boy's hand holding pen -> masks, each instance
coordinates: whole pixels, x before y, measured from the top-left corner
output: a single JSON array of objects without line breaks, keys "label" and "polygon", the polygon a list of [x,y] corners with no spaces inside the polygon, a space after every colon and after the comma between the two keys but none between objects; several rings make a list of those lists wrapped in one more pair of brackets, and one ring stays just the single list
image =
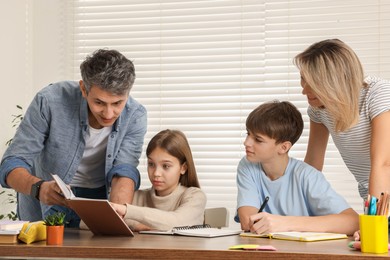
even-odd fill
[{"label": "boy's hand holding pen", "polygon": [[[262,204],[259,209],[258,213],[261,213],[264,209],[268,202],[269,198],[268,196],[267,196]],[[257,220],[255,221],[253,222],[255,223],[259,221]]]},{"label": "boy's hand holding pen", "polygon": [[[256,213],[259,213],[263,212],[264,209],[268,202],[269,198],[268,196],[266,197],[265,198],[259,209],[260,210]],[[256,220],[252,223],[254,224],[258,222],[260,220]]]},{"label": "boy's hand holding pen", "polygon": [[[267,196],[261,205],[258,211],[258,213],[261,213],[263,211],[267,204],[269,199],[269,197]],[[258,220],[256,220],[252,223],[254,224],[258,222]],[[245,230],[245,232],[252,232],[249,230]]]}]

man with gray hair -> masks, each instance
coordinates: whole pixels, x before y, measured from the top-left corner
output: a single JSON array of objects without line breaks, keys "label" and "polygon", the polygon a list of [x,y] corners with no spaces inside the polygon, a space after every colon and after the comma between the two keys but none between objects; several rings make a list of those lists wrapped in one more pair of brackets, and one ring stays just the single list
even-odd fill
[{"label": "man with gray hair", "polygon": [[77,197],[104,199],[123,204],[132,202],[134,190],[138,189],[140,184],[140,175],[137,169],[147,127],[147,110],[129,95],[135,79],[134,64],[118,51],[99,49],[89,56],[80,66],[82,81],[64,81],[51,84],[38,92],[27,110],[11,144],[4,155],[0,167],[0,183],[3,187],[14,188],[18,193],[18,215],[20,219],[32,221],[40,220],[54,211],[66,211],[68,227],[78,227],[80,219],[75,212],[68,208],[58,186],[50,175],[57,174],[72,190]]}]

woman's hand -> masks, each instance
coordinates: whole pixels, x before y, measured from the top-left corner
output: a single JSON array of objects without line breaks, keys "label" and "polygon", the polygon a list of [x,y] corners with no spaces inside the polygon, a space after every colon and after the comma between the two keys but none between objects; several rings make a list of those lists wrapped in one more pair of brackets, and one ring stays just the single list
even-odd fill
[{"label": "woman's hand", "polygon": [[360,230],[359,230],[357,231],[353,234],[353,237],[355,241],[360,241]]}]

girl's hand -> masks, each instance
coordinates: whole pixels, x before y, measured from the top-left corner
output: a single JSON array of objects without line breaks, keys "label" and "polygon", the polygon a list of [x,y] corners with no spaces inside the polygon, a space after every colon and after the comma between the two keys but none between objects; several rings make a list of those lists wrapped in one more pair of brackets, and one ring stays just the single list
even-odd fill
[{"label": "girl's hand", "polygon": [[141,223],[138,223],[138,224],[133,227],[132,226],[133,231],[147,231],[152,230],[152,228]]},{"label": "girl's hand", "polygon": [[127,210],[127,206],[122,204],[119,204],[111,202],[110,203],[117,213],[123,218],[125,215]]}]

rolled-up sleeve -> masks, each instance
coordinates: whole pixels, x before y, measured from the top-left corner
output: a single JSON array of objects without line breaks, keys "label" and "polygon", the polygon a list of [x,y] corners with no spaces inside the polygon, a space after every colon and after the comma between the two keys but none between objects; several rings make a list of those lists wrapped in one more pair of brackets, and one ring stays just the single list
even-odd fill
[{"label": "rolled-up sleeve", "polygon": [[0,168],[0,185],[3,187],[7,188],[11,188],[11,187],[7,185],[6,180],[8,175],[13,169],[18,168],[24,168],[28,171],[30,171],[31,167],[30,165],[25,162],[22,158],[12,157],[10,157],[2,162],[2,164]]},{"label": "rolled-up sleeve", "polygon": [[138,190],[140,186],[140,174],[137,168],[129,164],[120,164],[122,165],[114,166],[107,174],[107,180],[111,187],[112,178],[116,176],[119,177],[127,177],[133,180],[135,184],[135,190]]},{"label": "rolled-up sleeve", "polygon": [[116,176],[127,177],[133,180],[135,184],[135,190],[139,189],[140,185],[140,174],[137,168],[139,164],[139,159],[142,153],[144,139],[147,129],[147,112],[145,108],[134,100],[130,100],[129,108],[121,115],[121,119],[116,133],[111,136],[112,140],[111,144],[108,145],[107,154],[108,158],[106,168],[106,181],[109,186],[111,186],[112,178]]}]

